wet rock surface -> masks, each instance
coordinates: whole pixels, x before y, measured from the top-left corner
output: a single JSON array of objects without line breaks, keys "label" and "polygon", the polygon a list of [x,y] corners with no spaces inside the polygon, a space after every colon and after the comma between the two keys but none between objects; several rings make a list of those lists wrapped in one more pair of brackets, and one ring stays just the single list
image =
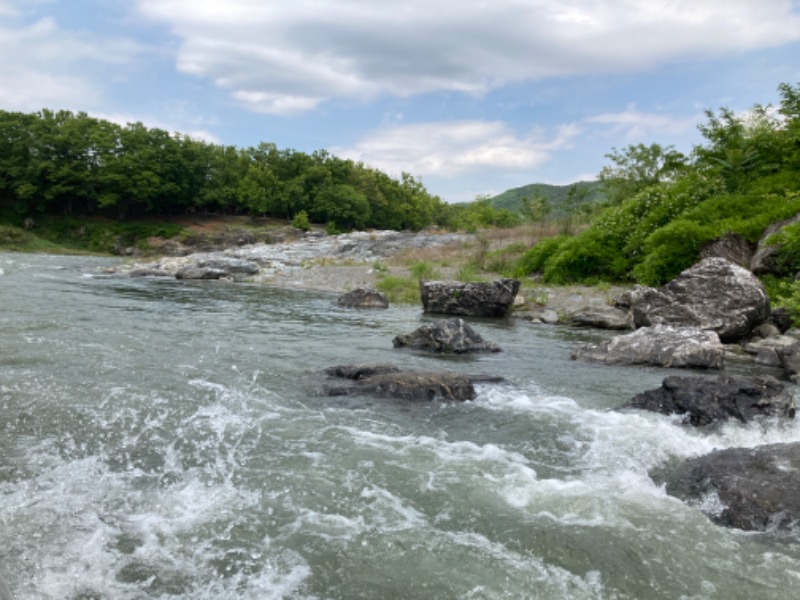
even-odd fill
[{"label": "wet rock surface", "polygon": [[720,524],[745,530],[763,531],[775,528],[783,529],[797,526],[800,516],[800,442],[784,444],[774,444],[751,448],[735,448],[716,451],[700,457],[687,460],[676,467],[657,474],[657,478],[666,480],[667,493],[686,500],[698,500],[716,494],[719,500],[718,510],[711,512],[710,517]]},{"label": "wet rock surface", "polygon": [[795,403],[793,394],[789,392],[784,384],[772,378],[752,377],[736,377],[725,375],[713,378],[670,376],[664,379],[660,388],[643,392],[635,396],[621,408],[647,410],[659,413],[684,415],[684,421],[694,426],[703,426],[732,419],[745,423],[759,417],[779,416],[793,419],[795,415]]},{"label": "wet rock surface", "polygon": [[337,300],[337,305],[347,308],[367,309],[380,308],[388,308],[390,302],[385,294],[370,288],[360,287],[340,296]]},{"label": "wet rock surface", "polygon": [[473,400],[476,396],[474,383],[502,382],[502,378],[484,375],[466,375],[458,373],[408,370],[402,370],[390,364],[364,364],[360,365],[341,365],[328,368],[325,372],[328,377],[336,380],[336,383],[327,383],[322,389],[322,394],[328,396],[363,395],[414,401],[430,401],[438,399],[449,401],[462,401]]},{"label": "wet rock surface", "polygon": [[486,353],[500,352],[501,348],[495,344],[484,340],[472,327],[460,318],[454,318],[440,320],[428,325],[424,325],[410,334],[398,335],[393,340],[393,346],[398,347],[404,347],[439,354],[453,354]]}]

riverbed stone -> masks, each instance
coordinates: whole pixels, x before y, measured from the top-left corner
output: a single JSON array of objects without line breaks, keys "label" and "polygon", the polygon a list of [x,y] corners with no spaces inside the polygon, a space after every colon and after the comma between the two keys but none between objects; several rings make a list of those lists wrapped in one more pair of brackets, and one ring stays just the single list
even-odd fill
[{"label": "riverbed stone", "polygon": [[576,326],[584,326],[603,329],[614,330],[624,330],[632,328],[632,322],[629,312],[621,309],[610,306],[599,306],[595,307],[588,307],[582,310],[572,313],[569,318],[570,324]]},{"label": "riverbed stone", "polygon": [[754,448],[734,448],[716,451],[709,454],[685,461],[666,474],[666,489],[669,494],[688,500],[705,498],[712,494],[717,494],[721,509],[708,515],[715,521],[723,525],[745,530],[765,531],[773,528],[784,529],[795,527],[800,521],[800,442],[765,445]]},{"label": "riverbed stone", "polygon": [[336,384],[329,384],[323,387],[322,393],[327,396],[366,395],[415,401],[430,401],[438,399],[449,401],[466,401],[476,398],[475,383],[501,383],[502,378],[485,375],[468,375],[459,373],[406,370],[402,370],[390,364],[365,364],[363,365],[340,365],[326,369],[326,374],[333,378],[346,381]]},{"label": "riverbed stone", "polygon": [[613,365],[653,365],[674,368],[689,368],[722,369],[724,365],[724,348],[715,332],[692,328],[679,328],[660,325],[658,326],[641,328],[631,333],[614,337],[610,341],[582,346],[572,352],[571,358],[600,362]]},{"label": "riverbed stone", "polygon": [[789,392],[784,384],[771,377],[745,377],[724,375],[712,378],[671,375],[665,378],[660,388],[646,391],[636,395],[622,407],[642,409],[663,414],[684,415],[684,422],[699,427],[733,419],[746,423],[756,418],[774,416],[792,419],[795,415],[795,403],[793,394]]},{"label": "riverbed stone", "polygon": [[433,353],[442,354],[492,353],[501,351],[500,347],[493,343],[486,341],[468,324],[462,319],[455,317],[448,319],[444,319],[422,326],[410,334],[398,335],[393,340],[394,347],[407,347],[418,350],[422,350]]},{"label": "riverbed stone", "polygon": [[683,272],[670,282],[658,289],[641,287],[632,292],[629,297],[635,327],[648,327],[656,325],[668,325],[676,327],[695,327],[716,332],[723,343],[735,342],[749,335],[754,328],[768,320],[770,316],[769,299],[761,282],[749,271],[724,258],[712,257],[704,260]]},{"label": "riverbed stone", "polygon": [[503,317],[509,314],[520,286],[520,281],[515,279],[502,279],[489,282],[470,282],[421,280],[419,284],[421,301],[423,305],[424,312],[463,316],[486,317]]},{"label": "riverbed stone", "polygon": [[385,293],[366,287],[359,287],[340,296],[337,300],[337,304],[342,307],[351,308],[367,309],[378,308],[388,308],[389,302],[387,295]]},{"label": "riverbed stone", "polygon": [[779,264],[777,258],[782,247],[773,237],[787,227],[800,221],[800,213],[791,217],[782,221],[774,223],[767,227],[758,242],[756,250],[750,264],[750,269],[755,273],[759,275],[769,274],[782,275],[792,274],[787,273],[783,265]]}]

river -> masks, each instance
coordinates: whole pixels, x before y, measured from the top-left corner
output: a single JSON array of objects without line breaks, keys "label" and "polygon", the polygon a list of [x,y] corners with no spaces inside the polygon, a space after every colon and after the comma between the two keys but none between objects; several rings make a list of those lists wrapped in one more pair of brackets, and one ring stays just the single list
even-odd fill
[{"label": "river", "polygon": [[[100,273],[110,259],[0,253],[0,598],[72,600],[169,598],[202,599],[508,598],[561,599],[775,599],[796,597],[800,588],[800,545],[795,534],[739,532],[714,525],[702,510],[713,508],[713,499],[691,504],[672,497],[649,475],[655,467],[720,448],[800,440],[800,425],[746,426],[732,424],[711,432],[684,427],[665,416],[613,410],[638,392],[660,385],[665,370],[602,367],[568,360],[572,346],[603,334],[515,321],[472,321],[473,327],[505,352],[468,358],[438,358],[392,348],[392,338],[432,320],[416,306],[394,306],[382,312],[339,309],[332,295],[251,285],[110,277]],[[503,375],[507,384],[479,386],[476,401],[411,403],[358,397],[323,398],[318,392],[324,367],[356,362],[392,362],[398,366]]]}]

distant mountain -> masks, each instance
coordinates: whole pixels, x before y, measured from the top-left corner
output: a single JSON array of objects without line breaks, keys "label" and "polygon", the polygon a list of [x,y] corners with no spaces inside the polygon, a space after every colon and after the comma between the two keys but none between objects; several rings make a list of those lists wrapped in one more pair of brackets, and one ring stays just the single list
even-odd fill
[{"label": "distant mountain", "polygon": [[522,201],[529,198],[543,197],[547,199],[555,214],[564,212],[571,188],[575,188],[581,204],[588,203],[595,203],[606,200],[599,181],[584,181],[564,186],[536,183],[511,189],[491,198],[490,203],[495,209],[506,209],[515,213],[520,213]]}]

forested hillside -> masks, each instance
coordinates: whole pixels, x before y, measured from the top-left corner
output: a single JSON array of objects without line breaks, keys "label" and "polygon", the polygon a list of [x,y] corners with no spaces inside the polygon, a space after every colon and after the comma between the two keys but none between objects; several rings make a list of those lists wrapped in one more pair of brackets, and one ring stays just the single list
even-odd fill
[{"label": "forested hillside", "polygon": [[0,111],[0,219],[19,226],[25,219],[45,215],[78,216],[100,215],[121,220],[202,212],[273,217],[291,219],[304,211],[310,220],[342,229],[370,227],[385,229],[418,229],[446,220],[446,204],[427,192],[419,179],[404,173],[399,181],[364,165],[330,155],[324,150],[309,154],[264,143],[244,149],[213,144],[134,123],[123,126],[82,113],[44,110],[34,114]]},{"label": "forested hillside", "polygon": [[[546,282],[560,283],[599,280],[657,285],[664,283],[698,260],[701,248],[713,240],[732,235],[754,244],[768,225],[800,213],[800,88],[783,83],[779,88],[781,101],[778,107],[756,105],[747,114],[738,114],[728,109],[706,112],[707,121],[699,127],[705,141],[686,156],[657,144],[632,146],[608,155],[612,163],[599,174],[607,199],[608,205],[580,235],[554,237],[541,242],[528,251],[521,262],[518,274],[540,272]],[[786,274],[800,272],[800,229],[800,225],[784,229],[779,260]]]},{"label": "forested hillside", "polygon": [[490,203],[497,209],[503,209],[516,213],[524,215],[530,204],[544,201],[553,215],[562,215],[585,203],[591,205],[603,202],[607,199],[602,185],[599,181],[582,181],[569,185],[554,185],[539,183],[535,183],[508,190],[491,198]]}]

